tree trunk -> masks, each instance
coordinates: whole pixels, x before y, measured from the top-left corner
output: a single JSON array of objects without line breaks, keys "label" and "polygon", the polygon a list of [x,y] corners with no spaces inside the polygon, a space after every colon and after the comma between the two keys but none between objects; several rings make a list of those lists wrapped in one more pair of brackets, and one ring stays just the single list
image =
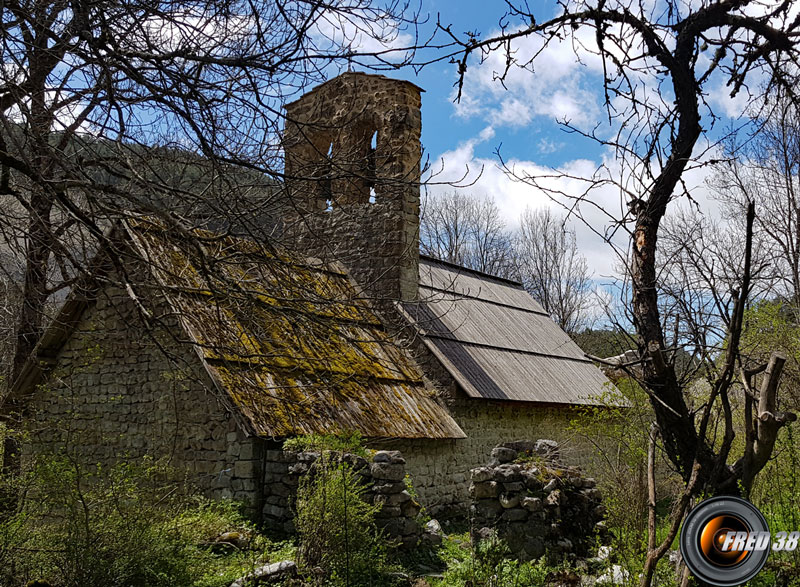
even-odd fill
[{"label": "tree trunk", "polygon": [[26,247],[26,263],[21,308],[16,337],[16,347],[12,367],[12,382],[16,380],[41,335],[44,321],[45,305],[48,297],[47,282],[51,244],[51,220],[52,200],[40,193],[33,197],[31,202],[32,216],[29,223]]}]

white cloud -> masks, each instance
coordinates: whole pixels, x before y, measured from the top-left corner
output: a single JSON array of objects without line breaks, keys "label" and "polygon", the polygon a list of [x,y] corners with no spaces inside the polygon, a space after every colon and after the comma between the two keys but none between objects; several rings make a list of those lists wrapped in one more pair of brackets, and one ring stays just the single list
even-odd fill
[{"label": "white cloud", "polygon": [[[441,155],[434,167],[432,181],[427,190],[434,193],[450,191],[457,189],[483,196],[489,196],[495,199],[508,226],[513,227],[518,224],[520,216],[526,208],[552,207],[564,215],[565,211],[561,204],[570,204],[567,198],[553,199],[544,191],[521,181],[517,181],[498,165],[497,160],[476,156],[474,148],[494,135],[488,126],[481,134],[460,144],[454,149]],[[612,274],[614,258],[609,247],[582,222],[574,214],[569,223],[576,231],[579,246],[597,276]],[[559,190],[569,194],[578,194],[585,188],[585,184],[576,179],[550,177],[542,182],[548,189]],[[553,175],[554,171],[530,161],[511,159],[506,164],[518,175]],[[596,163],[585,159],[578,159],[561,166],[560,171],[575,177],[585,176],[590,177],[597,167]],[[607,220],[593,206],[581,206],[579,212],[593,225],[603,231]],[[619,196],[611,189],[605,189],[595,194],[594,200],[599,204],[612,209],[619,208]]]},{"label": "white cloud", "polygon": [[539,153],[544,154],[549,154],[557,152],[565,146],[565,143],[561,142],[556,142],[550,139],[542,137],[537,144],[537,149]]},{"label": "white cloud", "polygon": [[460,101],[455,106],[456,116],[469,118],[479,116],[497,126],[527,127],[537,116],[551,119],[567,119],[577,124],[592,124],[601,113],[593,85],[598,80],[590,80],[599,70],[596,61],[590,58],[581,63],[576,58],[575,51],[570,41],[553,39],[547,46],[540,37],[531,36],[522,38],[514,43],[515,58],[518,64],[524,64],[538,53],[533,68],[529,69],[513,66],[506,72],[506,59],[503,51],[495,51],[489,54],[483,62],[470,65],[465,76],[464,87]]},{"label": "white cloud", "polygon": [[[627,211],[628,197],[617,187],[609,183],[592,190],[589,196],[577,204],[575,199],[585,193],[601,164],[605,167],[600,173],[602,177],[619,177],[620,170],[610,153],[601,162],[584,159],[575,159],[564,163],[556,169],[543,166],[533,161],[515,158],[506,161],[506,169],[502,169],[496,159],[476,156],[476,147],[494,136],[493,127],[486,127],[479,135],[461,143],[455,148],[442,154],[436,161],[428,190],[433,193],[458,190],[495,199],[508,226],[514,228],[526,208],[550,207],[564,215],[571,211],[567,224],[576,231],[577,244],[597,279],[613,275],[618,261],[615,249],[624,253],[627,249],[629,241],[627,232],[617,222]],[[696,165],[685,172],[684,180],[692,199],[701,213],[719,216],[718,202],[714,201],[705,182],[712,169],[706,165]],[[702,161],[708,161],[719,155],[712,148],[702,155]],[[537,187],[516,178],[537,176]],[[676,200],[671,206],[690,205],[684,198]]]},{"label": "white cloud", "polygon": [[128,49],[164,53],[183,51],[192,52],[204,52],[211,54],[245,43],[255,32],[253,18],[246,16],[228,15],[222,16],[209,11],[194,9],[174,10],[165,16],[149,16],[140,23],[134,21],[132,16],[124,13],[120,18],[119,29],[121,36],[120,40]]}]

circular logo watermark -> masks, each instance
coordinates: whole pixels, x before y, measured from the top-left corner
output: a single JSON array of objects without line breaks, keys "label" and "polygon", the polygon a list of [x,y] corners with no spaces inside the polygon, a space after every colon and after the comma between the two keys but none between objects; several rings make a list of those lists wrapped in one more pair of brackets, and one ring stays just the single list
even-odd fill
[{"label": "circular logo watermark", "polygon": [[732,587],[750,580],[763,568],[772,547],[772,540],[766,520],[759,510],[746,500],[734,497],[717,497],[702,502],[690,512],[684,524],[680,538],[680,550],[686,564],[695,577],[711,585],[722,587]]}]

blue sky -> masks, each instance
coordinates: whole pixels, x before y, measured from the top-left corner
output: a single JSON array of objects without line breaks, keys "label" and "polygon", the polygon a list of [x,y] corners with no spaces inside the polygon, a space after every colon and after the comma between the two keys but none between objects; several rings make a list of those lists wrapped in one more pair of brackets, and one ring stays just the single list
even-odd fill
[{"label": "blue sky", "polygon": [[[550,113],[540,106],[537,110],[541,113],[530,119],[514,115],[514,111],[507,109],[506,116],[502,121],[491,116],[493,109],[501,108],[503,102],[510,103],[517,99],[525,102],[525,97],[516,97],[513,88],[506,92],[499,83],[495,83],[491,101],[485,102],[483,110],[470,107],[470,103],[476,99],[475,94],[486,97],[486,84],[467,84],[461,104],[455,102],[456,65],[446,63],[438,63],[424,68],[418,73],[407,69],[405,76],[427,90],[423,97],[423,142],[429,156],[439,155],[448,151],[458,144],[478,136],[488,125],[494,129],[494,137],[475,145],[475,154],[479,157],[492,157],[496,148],[502,145],[501,152],[521,156],[533,157],[542,165],[560,165],[566,161],[587,155],[587,149],[599,157],[600,150],[589,141],[579,141],[565,133],[556,122],[556,116],[565,113],[554,108]],[[498,22],[506,6],[504,2],[467,0],[460,2],[432,0],[424,2],[423,8],[434,22],[438,12],[443,24],[451,24],[454,32],[477,31],[484,37],[497,30]],[[553,15],[554,3],[539,1],[532,5],[542,19]],[[529,84],[543,83],[532,78]],[[566,84],[558,90],[570,91]],[[475,69],[482,69],[478,64],[473,63]],[[527,102],[528,107],[536,106]]]},{"label": "blue sky", "polygon": [[[468,83],[460,104],[455,102],[456,65],[446,63],[438,63],[422,69],[418,75],[413,71],[407,70],[404,75],[425,89],[423,97],[423,145],[430,156],[439,155],[450,150],[459,143],[478,137],[487,126],[494,128],[494,137],[475,145],[475,154],[479,157],[492,157],[496,148],[502,145],[502,152],[519,156],[534,157],[541,165],[556,165],[586,155],[586,149],[595,150],[599,155],[599,149],[585,141],[580,146],[575,138],[566,135],[556,122],[556,116],[563,113],[555,109],[549,114],[537,108],[541,113],[530,119],[520,116],[520,111],[507,110],[503,121],[490,115],[504,104],[519,99],[525,102],[525,96],[516,97],[513,88],[506,92],[499,83],[495,83],[491,98],[478,108],[470,104],[478,97],[486,99],[488,80],[482,79],[480,83]],[[495,1],[480,1],[448,2],[433,0],[423,3],[423,13],[427,10],[433,22],[439,13],[443,23],[451,24],[455,32],[478,31],[484,36],[497,31],[497,25],[506,3]],[[540,9],[541,18],[552,15],[552,4],[540,1],[533,6]],[[472,63],[470,69],[488,70],[490,67]],[[531,75],[530,85],[540,83]],[[568,90],[568,85],[558,89]],[[529,108],[535,104],[525,103]]]},{"label": "blue sky", "polygon": [[[469,178],[476,182],[463,190],[480,195],[490,195],[497,201],[508,225],[512,227],[526,207],[549,206],[564,210],[545,194],[528,185],[513,180],[499,168],[495,150],[499,148],[504,158],[519,170],[543,173],[555,168],[575,176],[590,176],[600,164],[615,166],[613,154],[593,141],[566,132],[557,120],[566,118],[581,129],[589,130],[601,123],[600,132],[611,133],[602,103],[602,69],[598,60],[589,55],[578,61],[570,41],[551,44],[537,59],[534,72],[513,69],[504,86],[494,79],[503,66],[503,55],[499,53],[481,65],[473,58],[468,69],[462,101],[455,103],[456,65],[440,63],[425,67],[418,75],[411,69],[391,74],[413,81],[426,90],[423,96],[423,145],[439,181],[458,180],[469,170]],[[454,32],[477,31],[484,37],[495,33],[506,5],[500,1],[467,1],[423,0],[422,11],[432,22],[422,26],[423,31],[432,29],[439,12],[442,23],[451,24]],[[593,228],[576,219],[569,220],[569,225],[576,230],[579,246],[600,284],[613,273],[616,260],[612,250],[592,229],[604,231],[610,225],[608,217],[587,205],[581,211]],[[712,79],[708,86],[708,99],[718,115],[734,115],[741,110],[742,98],[729,100],[721,80]],[[685,175],[694,199],[701,203],[705,213],[719,213],[705,185],[706,169]],[[625,200],[614,188],[597,192],[596,202],[618,218],[626,208]],[[556,2],[539,0],[530,3],[539,22],[555,14]],[[525,38],[515,46],[521,56],[532,54],[542,44],[538,38]],[[557,187],[569,193],[580,191],[580,181],[561,180]],[[580,37],[587,45],[593,42],[593,32]],[[624,248],[628,240],[620,234],[615,242]],[[433,187],[429,191],[452,190],[450,186]],[[654,84],[645,89],[658,95],[658,89]],[[708,145],[702,139],[695,152]],[[717,130],[726,125],[724,121],[717,124]]]}]

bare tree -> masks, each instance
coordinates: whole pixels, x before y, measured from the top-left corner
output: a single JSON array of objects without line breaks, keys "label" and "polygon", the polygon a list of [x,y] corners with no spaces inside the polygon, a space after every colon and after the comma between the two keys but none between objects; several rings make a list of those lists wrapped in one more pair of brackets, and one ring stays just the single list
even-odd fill
[{"label": "bare tree", "polygon": [[460,192],[429,196],[425,201],[421,212],[420,243],[422,253],[443,260],[500,277],[515,278],[515,269],[513,255],[512,237],[500,215],[499,209],[494,199],[489,197],[484,198]]},{"label": "bare tree", "polygon": [[800,111],[800,105],[784,96],[775,100],[768,116],[754,118],[753,123],[757,129],[753,137],[741,144],[735,134],[727,143],[728,163],[719,167],[709,182],[718,200],[723,203],[729,220],[735,223],[737,218],[741,218],[748,202],[756,202],[756,236],[760,246],[771,259],[774,267],[774,294],[783,297],[800,308]]},{"label": "bare tree", "polygon": [[0,201],[4,210],[21,209],[21,217],[0,214],[6,244],[23,263],[22,290],[11,377],[17,374],[43,331],[47,300],[69,288],[86,269],[86,262],[101,245],[110,222],[133,212],[153,214],[189,236],[191,226],[212,217],[224,228],[249,221],[248,230],[264,228],[251,220],[275,205],[276,184],[283,179],[279,137],[282,104],[336,68],[354,64],[377,68],[395,68],[407,55],[390,47],[407,24],[404,4],[391,2],[379,7],[368,0],[336,0],[326,3],[287,0],[246,2],[171,3],[137,0],[132,2],[68,3],[56,0],[18,0],[2,5],[4,63],[0,75]]},{"label": "bare tree", "polygon": [[492,197],[480,197],[459,192],[430,196],[423,205],[420,230],[421,253],[440,259],[497,276],[521,281],[526,290],[536,299],[559,325],[571,334],[588,324],[587,310],[590,306],[590,287],[591,279],[585,259],[578,250],[574,231],[565,227],[564,220],[548,209],[528,210],[520,217],[520,226],[514,230],[508,229],[500,216],[500,210]]},{"label": "bare tree", "polygon": [[[746,214],[727,218],[714,218],[691,209],[678,208],[671,217],[665,219],[659,244],[660,257],[658,273],[662,323],[671,355],[685,351],[688,359],[678,374],[681,385],[689,385],[699,375],[715,375],[719,355],[724,349],[727,328],[732,316],[737,293],[743,279],[741,260],[746,256]],[[772,291],[780,273],[770,249],[762,237],[754,231],[752,237],[750,279],[750,300],[762,299]]]},{"label": "bare tree", "polygon": [[[697,148],[700,139],[717,118],[714,105],[705,98],[716,84],[728,87],[732,96],[744,93],[750,104],[770,107],[762,98],[782,91],[794,101],[800,55],[800,22],[791,9],[791,3],[764,3],[753,0],[709,1],[691,4],[670,0],[655,7],[644,3],[602,0],[561,2],[556,16],[540,22],[525,3],[510,2],[498,34],[486,39],[472,33],[462,37],[442,22],[440,28],[450,51],[444,58],[459,64],[458,95],[469,89],[463,85],[473,56],[482,59],[501,50],[506,66],[495,74],[502,82],[514,67],[532,71],[546,46],[567,40],[583,59],[593,59],[602,69],[601,85],[611,131],[583,130],[565,121],[567,128],[614,150],[614,164],[601,165],[591,177],[570,177],[586,187],[577,194],[554,186],[566,175],[557,171],[542,176],[520,173],[504,163],[507,172],[547,193],[580,216],[589,208],[609,219],[608,230],[591,220],[586,223],[609,241],[617,231],[626,231],[630,248],[616,251],[626,261],[631,287],[630,307],[642,369],[638,380],[649,393],[666,454],[686,483],[686,494],[678,502],[673,520],[675,533],[693,497],[702,494],[738,493],[740,480],[746,490],[765,462],[761,457],[771,452],[778,429],[793,417],[773,410],[781,359],[775,358],[764,370],[759,418],[766,424],[743,431],[749,439],[740,458],[732,459],[734,426],[729,395],[739,370],[739,345],[745,307],[751,289],[754,204],[747,206],[743,255],[738,260],[740,279],[737,287],[728,293],[731,310],[725,320],[725,351],[714,366],[713,382],[704,404],[696,412],[689,407],[669,349],[661,313],[658,241],[669,204],[681,196],[692,200],[684,181],[685,171],[701,165],[707,150]],[[600,204],[596,195],[600,189],[614,189],[620,194],[622,214]],[[719,440],[714,439],[709,427],[717,409],[722,414]],[[528,37],[538,40],[533,51],[523,52],[518,42]],[[651,578],[657,556],[646,565],[644,583]]]},{"label": "bare tree", "polygon": [[572,334],[589,324],[588,311],[591,305],[591,276],[585,259],[578,250],[575,232],[565,226],[565,219],[556,215],[549,207],[534,210],[528,209],[521,215],[519,232],[516,239],[516,260],[520,279],[528,292],[539,302],[561,328]]}]

